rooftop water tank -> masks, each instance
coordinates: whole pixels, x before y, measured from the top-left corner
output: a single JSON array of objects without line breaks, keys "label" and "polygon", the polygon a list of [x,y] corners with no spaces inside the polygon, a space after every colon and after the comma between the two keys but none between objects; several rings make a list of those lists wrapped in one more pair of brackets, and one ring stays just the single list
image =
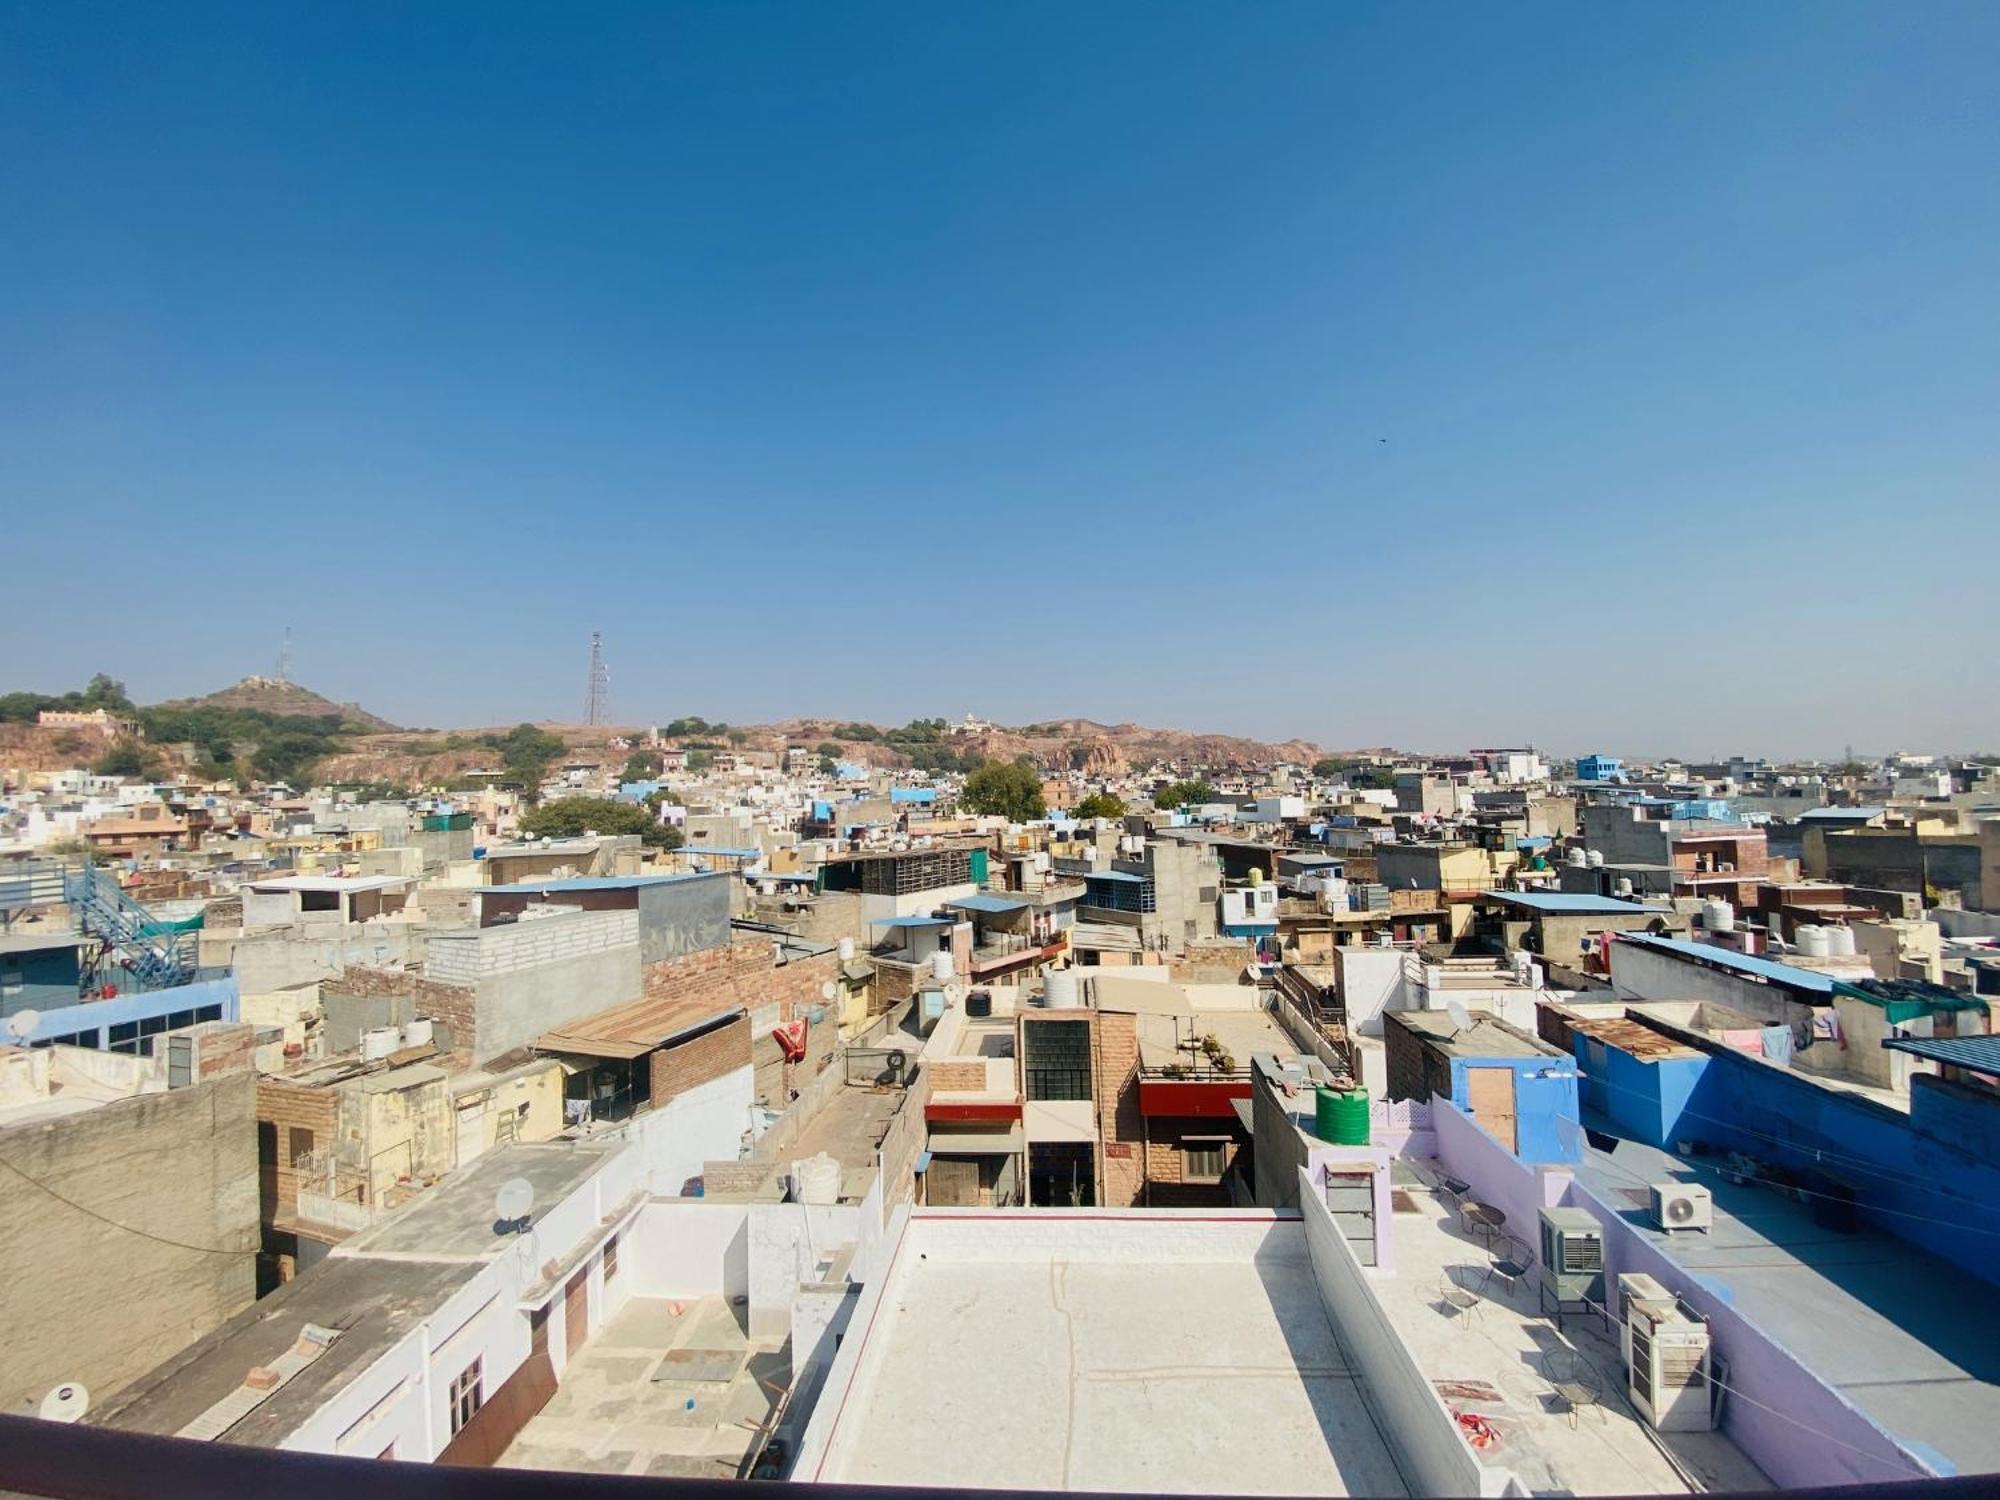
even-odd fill
[{"label": "rooftop water tank", "polygon": [[407,1049],[431,1045],[434,1034],[434,1022],[429,1018],[419,1017],[406,1024],[402,1031],[403,1044]]},{"label": "rooftop water tank", "polygon": [[1051,1009],[1076,1009],[1082,1007],[1080,981],[1074,970],[1050,970],[1045,977],[1045,1007]]},{"label": "rooftop water tank", "polygon": [[840,938],[837,943],[837,953],[839,962],[844,964],[853,961],[855,954],[855,944],[853,938]]},{"label": "rooftop water tank", "polygon": [[1857,952],[1856,938],[1853,929],[1845,925],[1825,927],[1831,956],[1854,956]]},{"label": "rooftop water tank", "polygon": [[1710,932],[1729,932],[1735,930],[1735,911],[1729,902],[1718,899],[1711,899],[1704,902],[1702,909],[1703,926]]},{"label": "rooftop water tank", "polygon": [[1622,876],[1616,879],[1614,890],[1615,895],[1621,898],[1629,898],[1635,894],[1634,884],[1630,877]]},{"label": "rooftop water tank", "polygon": [[954,969],[953,954],[947,949],[939,949],[930,957],[930,970],[932,978],[941,982],[948,981],[953,977]]},{"label": "rooftop water tank", "polygon": [[1570,866],[1580,868],[1585,867],[1588,863],[1586,850],[1580,846],[1569,848],[1567,856],[1567,862]]},{"label": "rooftop water tank", "polygon": [[1823,958],[1831,955],[1831,944],[1826,928],[1812,924],[1805,924],[1795,930],[1794,940],[1801,953],[1805,956]]},{"label": "rooftop water tank", "polygon": [[1586,862],[1589,867],[1596,868],[1602,867],[1605,862],[1603,851],[1589,848],[1586,852]]},{"label": "rooftop water tank", "polygon": [[838,1161],[832,1156],[823,1153],[794,1163],[794,1181],[798,1202],[817,1205],[830,1205],[838,1203],[841,1179],[841,1169]]},{"label": "rooftop water tank", "polygon": [[387,1057],[402,1046],[402,1030],[398,1026],[372,1028],[363,1032],[360,1041],[361,1056],[364,1061],[376,1061]]},{"label": "rooftop water tank", "polygon": [[1333,1144],[1366,1146],[1369,1142],[1370,1130],[1369,1098],[1365,1090],[1344,1091],[1321,1087],[1316,1090],[1315,1109],[1315,1133],[1323,1140]]}]

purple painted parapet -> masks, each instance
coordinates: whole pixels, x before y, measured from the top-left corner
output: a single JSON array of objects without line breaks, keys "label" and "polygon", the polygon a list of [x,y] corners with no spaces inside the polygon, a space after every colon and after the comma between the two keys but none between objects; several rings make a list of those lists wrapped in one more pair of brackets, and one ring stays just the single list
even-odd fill
[{"label": "purple painted parapet", "polygon": [[1505,1214],[1507,1231],[1526,1245],[1531,1256],[1539,1257],[1539,1209],[1561,1203],[1573,1177],[1566,1168],[1547,1166],[1536,1168],[1525,1165],[1456,1104],[1441,1097],[1433,1097],[1430,1115],[1438,1146],[1438,1159],[1448,1172],[1471,1185],[1473,1198],[1500,1208]]},{"label": "purple painted parapet", "polygon": [[1715,1356],[1728,1366],[1723,1427],[1732,1440],[1781,1488],[1882,1483],[1950,1474],[1906,1448],[1806,1367],[1786,1348],[1641,1235],[1617,1209],[1604,1203],[1581,1184],[1572,1183],[1564,1203],[1591,1211],[1605,1227],[1606,1288],[1615,1288],[1617,1275],[1631,1271],[1652,1275],[1709,1323]]},{"label": "purple painted parapet", "polygon": [[1604,1226],[1607,1288],[1625,1271],[1651,1274],[1709,1321],[1716,1357],[1727,1364],[1730,1392],[1724,1404],[1724,1430],[1776,1485],[1788,1489],[1938,1477],[1949,1472],[1902,1445],[1812,1372],[1778,1342],[1645,1239],[1617,1210],[1601,1201],[1563,1169],[1525,1166],[1463,1111],[1446,1100],[1434,1098],[1431,1111],[1441,1165],[1471,1186],[1472,1196],[1504,1210],[1509,1228],[1535,1254],[1539,1248],[1538,1216],[1540,1207],[1564,1205],[1588,1209]]}]

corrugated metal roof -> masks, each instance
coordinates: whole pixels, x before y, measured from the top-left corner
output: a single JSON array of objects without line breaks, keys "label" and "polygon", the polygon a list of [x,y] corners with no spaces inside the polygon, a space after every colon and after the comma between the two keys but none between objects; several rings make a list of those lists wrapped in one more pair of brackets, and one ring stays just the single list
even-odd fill
[{"label": "corrugated metal roof", "polygon": [[1882,1045],[1888,1049],[1902,1051],[1947,1065],[2000,1077],[2000,1037],[1989,1035],[1940,1038],[1889,1038]]},{"label": "corrugated metal roof", "polygon": [[1853,819],[1865,821],[1881,816],[1887,811],[1886,807],[1876,805],[1841,807],[1818,807],[1804,811],[1799,816],[1799,820],[1842,820]]},{"label": "corrugated metal roof", "polygon": [[1144,883],[1145,877],[1124,872],[1107,870],[1089,872],[1083,877],[1087,880],[1104,880],[1133,883]]},{"label": "corrugated metal roof", "polygon": [[1762,979],[1768,982],[1823,995],[1831,995],[1834,987],[1832,980],[1826,975],[1706,944],[1645,934],[1620,934],[1616,941],[1638,944]]},{"label": "corrugated metal roof", "polygon": [[955,925],[951,919],[946,918],[919,916],[902,916],[875,920],[870,925],[879,927],[900,928],[911,928]]},{"label": "corrugated metal roof", "polygon": [[1489,890],[1481,893],[1483,897],[1545,913],[1577,915],[1588,914],[1639,914],[1663,912],[1668,908],[1650,906],[1619,899],[1579,893],[1527,892]]}]

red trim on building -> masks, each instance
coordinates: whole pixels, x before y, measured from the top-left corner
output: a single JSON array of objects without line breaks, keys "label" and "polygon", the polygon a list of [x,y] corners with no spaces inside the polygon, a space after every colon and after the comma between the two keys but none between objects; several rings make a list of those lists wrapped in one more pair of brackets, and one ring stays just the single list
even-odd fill
[{"label": "red trim on building", "polygon": [[925,1118],[927,1123],[1010,1123],[1022,1119],[1023,1109],[1021,1102],[981,1101],[956,1102],[934,1098],[925,1104]]},{"label": "red trim on building", "polygon": [[1142,1115],[1148,1117],[1234,1118],[1235,1113],[1231,1101],[1252,1097],[1252,1085],[1249,1079],[1204,1081],[1142,1080],[1139,1084],[1139,1107]]}]

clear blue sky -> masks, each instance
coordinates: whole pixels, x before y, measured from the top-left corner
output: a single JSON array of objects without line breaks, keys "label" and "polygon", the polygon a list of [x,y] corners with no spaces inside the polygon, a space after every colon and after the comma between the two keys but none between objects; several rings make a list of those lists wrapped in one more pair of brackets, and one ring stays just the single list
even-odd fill
[{"label": "clear blue sky", "polygon": [[923,4],[89,6],[0,4],[0,469],[11,686],[65,688],[102,666],[154,699],[270,669],[289,621],[304,683],[416,724],[579,714],[589,630],[604,630],[620,718],[1068,714],[1427,749],[1526,740],[1563,750],[1837,752],[1841,745],[2000,749],[1994,569],[2000,510],[2000,4],[1421,5]]}]

